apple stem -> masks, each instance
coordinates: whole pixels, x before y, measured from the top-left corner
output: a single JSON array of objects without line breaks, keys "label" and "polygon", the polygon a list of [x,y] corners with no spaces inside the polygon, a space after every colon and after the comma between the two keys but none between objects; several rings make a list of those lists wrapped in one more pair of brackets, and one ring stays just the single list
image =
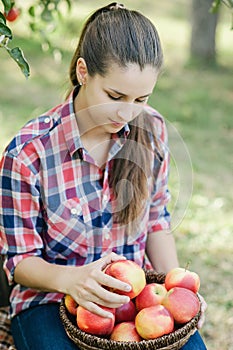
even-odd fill
[{"label": "apple stem", "polygon": [[191,260],[188,260],[185,267],[185,271],[188,270],[189,267],[191,263]]}]

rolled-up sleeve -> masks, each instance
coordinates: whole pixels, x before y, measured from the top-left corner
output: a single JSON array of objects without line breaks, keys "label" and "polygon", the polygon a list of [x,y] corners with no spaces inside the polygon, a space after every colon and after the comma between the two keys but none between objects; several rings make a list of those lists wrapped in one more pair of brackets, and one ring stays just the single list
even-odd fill
[{"label": "rolled-up sleeve", "polygon": [[16,157],[7,152],[3,157],[0,164],[0,235],[1,239],[0,242],[1,254],[6,255],[6,260],[4,265],[9,281],[12,282],[14,277],[14,271],[17,264],[23,259],[29,256],[41,256],[41,251],[43,247],[43,243],[40,234],[42,232],[43,222],[41,211],[39,187],[37,176]]},{"label": "rolled-up sleeve", "polygon": [[[148,234],[159,231],[168,230],[170,229],[170,215],[167,209],[167,206],[170,200],[171,196],[168,187],[169,164],[170,158],[168,144],[168,138],[166,126],[164,120],[161,118],[159,118],[159,122],[157,125],[158,135],[160,146],[162,150],[163,154],[163,159],[158,173],[155,168],[154,170],[154,173],[159,175],[155,175],[156,177],[153,182],[153,187],[151,197],[151,202],[149,216]],[[155,158],[154,167],[156,168],[158,166],[158,162]]]}]

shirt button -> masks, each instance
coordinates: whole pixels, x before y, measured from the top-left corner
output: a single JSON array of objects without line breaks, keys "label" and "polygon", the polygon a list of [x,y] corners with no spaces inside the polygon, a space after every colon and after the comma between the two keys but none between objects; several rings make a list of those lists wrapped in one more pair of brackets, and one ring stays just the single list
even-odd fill
[{"label": "shirt button", "polygon": [[103,195],[103,202],[105,205],[108,201],[108,197],[105,193],[105,195]]},{"label": "shirt button", "polygon": [[76,212],[78,212],[76,208],[71,208],[71,214],[74,215],[78,213]]},{"label": "shirt button", "polygon": [[105,239],[109,239],[110,238],[110,234],[109,233],[105,233],[104,235]]},{"label": "shirt button", "polygon": [[104,239],[109,239],[110,237],[109,231],[106,227],[105,229],[104,227],[103,232]]},{"label": "shirt button", "polygon": [[47,117],[44,119],[44,123],[48,124],[49,122],[50,124],[50,119],[51,118]]}]

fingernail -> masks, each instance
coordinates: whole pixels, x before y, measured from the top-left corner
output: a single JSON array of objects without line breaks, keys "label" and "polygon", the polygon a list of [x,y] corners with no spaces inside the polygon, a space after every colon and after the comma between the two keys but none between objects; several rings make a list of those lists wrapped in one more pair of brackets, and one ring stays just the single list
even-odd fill
[{"label": "fingernail", "polygon": [[126,291],[131,291],[131,289],[132,289],[130,285],[127,285],[125,288]]}]

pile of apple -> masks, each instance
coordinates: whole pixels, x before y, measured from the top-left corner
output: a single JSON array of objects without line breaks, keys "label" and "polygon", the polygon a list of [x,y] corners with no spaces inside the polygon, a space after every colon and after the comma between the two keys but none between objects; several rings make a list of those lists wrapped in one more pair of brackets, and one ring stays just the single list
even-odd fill
[{"label": "pile of apple", "polygon": [[166,276],[164,284],[154,283],[146,283],[146,278],[144,270],[137,264],[129,260],[120,260],[110,264],[105,271],[105,273],[120,280],[130,284],[132,288],[130,292],[123,292],[118,290],[114,290],[114,292],[127,295],[131,298],[129,302],[116,309],[102,308],[113,313],[113,318],[105,318],[92,313],[76,303],[72,297],[68,295],[65,296],[65,305],[69,313],[75,316],[79,329],[92,335],[103,336],[116,341],[137,341],[154,339],[172,332],[184,324],[190,321],[198,312],[200,308],[200,302],[197,295],[200,285],[200,279],[197,273],[191,271],[183,268],[175,268],[168,272]]}]

